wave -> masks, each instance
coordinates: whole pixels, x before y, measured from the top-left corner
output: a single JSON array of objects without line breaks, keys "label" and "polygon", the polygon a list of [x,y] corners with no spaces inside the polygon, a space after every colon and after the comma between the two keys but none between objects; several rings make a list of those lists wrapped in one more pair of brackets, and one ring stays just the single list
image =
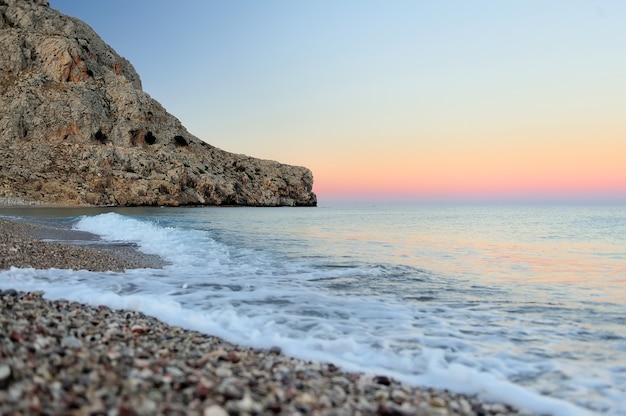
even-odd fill
[{"label": "wave", "polygon": [[[435,276],[428,270],[389,265],[356,265],[338,267],[328,262],[322,265],[285,258],[273,251],[234,245],[220,241],[212,230],[189,223],[187,227],[173,226],[167,216],[136,218],[114,212],[77,218],[74,229],[98,234],[104,241],[134,243],[142,251],[162,257],[168,264],[162,269],[137,269],[119,273],[93,273],[84,271],[15,269],[0,273],[1,286],[24,290],[44,290],[49,299],[65,298],[89,304],[136,310],[156,317],[168,323],[212,334],[243,345],[265,348],[277,345],[287,354],[303,359],[334,363],[349,371],[385,374],[410,384],[443,388],[467,394],[477,394],[489,400],[501,401],[532,412],[565,415],[587,414],[585,410],[563,400],[543,395],[530,388],[528,381],[558,366],[550,357],[533,356],[510,339],[541,339],[535,328],[501,324],[502,316],[488,308],[451,306],[434,301],[443,295]],[[387,284],[393,286],[394,279],[403,284],[422,285],[425,294],[416,296],[376,288],[388,277]]]}]

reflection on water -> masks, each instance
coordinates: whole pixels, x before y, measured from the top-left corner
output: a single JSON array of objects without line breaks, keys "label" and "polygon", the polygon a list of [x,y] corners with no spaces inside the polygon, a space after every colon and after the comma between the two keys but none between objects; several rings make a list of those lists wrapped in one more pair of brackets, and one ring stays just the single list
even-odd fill
[{"label": "reflection on water", "polygon": [[[128,209],[119,212],[156,217],[167,216],[172,225],[186,227],[191,221],[198,227],[212,231],[214,236],[228,244],[241,245],[260,250],[274,250],[290,259],[311,261],[321,267],[337,268],[370,265],[381,268],[382,279],[375,283],[382,293],[391,285],[397,290],[405,283],[409,295],[418,298],[422,295],[410,292],[417,278],[436,279],[442,285],[435,289],[453,292],[457,289],[474,293],[477,298],[488,295],[472,286],[525,285],[525,297],[529,292],[541,299],[573,297],[598,302],[623,302],[626,297],[626,208],[621,206],[587,207],[532,206],[484,207],[399,205],[383,207],[344,206],[310,209],[271,209],[237,208],[215,209],[156,208]],[[336,281],[336,287],[349,288],[351,283]],[[357,283],[362,276],[346,276]],[[566,285],[561,294],[559,285]],[[382,270],[386,267],[396,268],[392,270]]]},{"label": "reflection on water", "polygon": [[618,302],[625,300],[626,290],[626,209],[619,207],[533,207],[529,208],[515,207],[491,208],[471,207],[451,207],[434,210],[430,207],[416,206],[372,209],[361,215],[362,221],[356,229],[349,207],[344,210],[344,219],[336,215],[331,218],[341,218],[330,224],[320,220],[320,225],[308,228],[311,236],[324,242],[311,247],[319,257],[333,257],[334,252],[350,253],[347,262],[373,262],[381,264],[404,264],[429,270],[438,275],[454,278],[471,278],[473,282],[487,285],[504,284],[547,285],[562,284],[579,286],[580,290],[599,300]]},{"label": "reflection on water", "polygon": [[[260,249],[276,248],[284,255],[296,259],[306,259],[319,263],[320,267],[349,267],[366,264],[397,268],[393,272],[385,271],[383,285],[402,285],[397,279],[420,279],[430,274],[490,286],[497,284],[551,285],[560,284],[576,287],[592,300],[619,302],[626,298],[626,208],[619,206],[595,207],[562,207],[542,206],[522,207],[440,206],[398,205],[383,207],[342,206],[331,208],[303,209],[205,208],[1,208],[0,215],[25,216],[32,220],[70,226],[75,217],[114,211],[124,215],[178,218],[177,226],[187,226],[190,221],[215,232],[217,237]],[[277,214],[283,218],[276,222]]]}]

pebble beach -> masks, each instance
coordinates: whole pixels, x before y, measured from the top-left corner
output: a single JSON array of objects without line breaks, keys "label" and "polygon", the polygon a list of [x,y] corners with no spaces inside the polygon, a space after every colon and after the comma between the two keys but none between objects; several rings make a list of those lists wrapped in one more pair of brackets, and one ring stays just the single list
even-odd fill
[{"label": "pebble beach", "polygon": [[[404,385],[382,374],[347,373],[331,363],[317,363],[287,357],[276,347],[265,350],[234,345],[216,337],[170,325],[136,311],[114,310],[104,306],[91,306],[63,300],[47,301],[43,292],[20,292],[6,288],[0,295],[0,415],[46,414],[59,415],[242,415],[477,415],[519,414],[516,410],[504,404],[486,403],[478,398],[439,390]],[[61,236],[75,231],[49,229],[37,224],[0,220],[0,269],[15,267],[84,269],[98,271],[161,266],[161,259],[145,255],[130,247],[111,247],[70,245],[47,241],[51,235],[58,234],[52,240],[71,240],[90,239],[88,235]]]}]

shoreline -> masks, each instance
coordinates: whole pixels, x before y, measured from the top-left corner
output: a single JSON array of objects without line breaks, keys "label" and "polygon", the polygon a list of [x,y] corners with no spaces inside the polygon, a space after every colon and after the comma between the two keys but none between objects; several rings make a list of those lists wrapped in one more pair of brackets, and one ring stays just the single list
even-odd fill
[{"label": "shoreline", "polygon": [[0,218],[0,271],[13,267],[43,269],[52,268],[97,271],[103,272],[108,271],[121,272],[126,269],[137,268],[162,268],[165,263],[160,257],[143,253],[132,245],[128,244],[121,245],[101,243],[96,235],[84,232],[45,225],[23,220],[16,220]]},{"label": "shoreline", "polygon": [[504,415],[519,413],[507,405],[486,403],[475,397],[438,390],[404,385],[384,375],[369,375],[345,372],[330,363],[317,363],[286,357],[276,346],[268,350],[238,346],[216,337],[170,325],[136,311],[114,310],[104,306],[94,307],[64,300],[45,300],[42,292],[20,292],[8,289],[0,292],[1,323],[3,343],[0,350],[0,414],[123,414],[152,415],[157,414],[223,416],[228,414],[403,415]]},{"label": "shoreline", "polygon": [[[164,414],[194,414],[208,416],[223,416],[228,414],[395,415],[503,415],[520,413],[508,405],[487,403],[479,398],[430,388],[405,385],[386,376],[345,372],[332,364],[311,362],[287,357],[276,347],[266,350],[235,345],[216,337],[170,325],[136,311],[114,310],[104,306],[94,307],[76,302],[43,299],[44,292],[22,292],[6,289],[0,292],[0,394],[0,414],[132,414],[141,415]],[[69,245],[61,241],[86,241],[94,235],[21,221],[0,218],[0,269],[15,267],[51,268],[51,263],[74,269],[112,270],[158,265],[159,258],[147,257],[131,246],[98,247]],[[40,241],[51,236],[60,242]]]}]

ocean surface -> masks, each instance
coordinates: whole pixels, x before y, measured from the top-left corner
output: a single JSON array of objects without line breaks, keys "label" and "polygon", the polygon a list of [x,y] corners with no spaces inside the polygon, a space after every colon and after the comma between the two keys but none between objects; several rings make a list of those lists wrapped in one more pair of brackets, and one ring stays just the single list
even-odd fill
[{"label": "ocean surface", "polygon": [[597,414],[626,415],[626,206],[479,206],[406,204],[368,206],[332,205],[315,208],[240,208],[0,209],[0,216],[21,217],[33,221],[95,233],[111,244],[134,243],[144,252],[159,255],[169,263],[165,268],[130,270],[126,273],[20,269],[0,272],[0,289],[45,290],[47,298],[64,298],[98,305],[139,310],[173,324],[209,333],[243,345],[261,347],[279,346],[288,356],[332,362],[345,369],[388,375],[410,384],[445,388],[507,403],[532,412],[559,415]]}]

